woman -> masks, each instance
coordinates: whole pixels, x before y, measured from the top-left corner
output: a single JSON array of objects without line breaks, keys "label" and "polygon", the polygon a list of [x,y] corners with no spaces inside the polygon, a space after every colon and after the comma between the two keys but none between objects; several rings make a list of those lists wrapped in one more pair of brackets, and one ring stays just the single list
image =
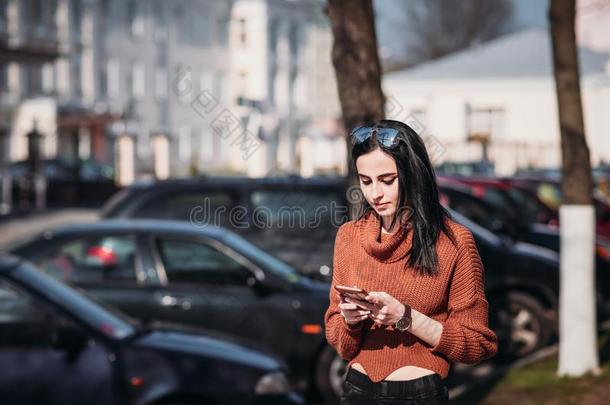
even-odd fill
[{"label": "woman", "polygon": [[[482,264],[471,231],[451,219],[449,214],[440,204],[435,178],[424,143],[413,129],[399,121],[383,120],[373,125],[356,128],[351,134],[352,162],[355,166],[364,198],[364,210],[358,219],[342,224],[337,233],[334,250],[334,266],[329,308],[325,314],[326,338],[342,358],[349,361],[347,376],[343,386],[342,404],[444,404],[449,402],[447,389],[442,380],[447,376],[451,362],[475,363],[494,355],[497,349],[496,335],[488,328],[488,304],[484,292]],[[369,293],[364,299],[350,298],[334,289],[338,285],[361,288]]]}]

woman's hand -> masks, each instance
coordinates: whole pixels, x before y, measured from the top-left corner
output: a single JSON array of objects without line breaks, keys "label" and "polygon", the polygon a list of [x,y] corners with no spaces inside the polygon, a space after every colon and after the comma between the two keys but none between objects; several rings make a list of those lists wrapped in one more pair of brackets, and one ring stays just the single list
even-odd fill
[{"label": "woman's hand", "polygon": [[354,325],[367,318],[368,318],[372,311],[360,309],[356,304],[352,303],[346,301],[341,294],[337,293],[341,302],[339,305],[340,312],[345,319],[346,323],[350,325]]},{"label": "woman's hand", "polygon": [[376,324],[385,325],[394,325],[399,319],[403,317],[406,309],[406,307],[395,298],[389,294],[384,292],[369,292],[365,299],[371,304],[375,306],[370,316]]}]

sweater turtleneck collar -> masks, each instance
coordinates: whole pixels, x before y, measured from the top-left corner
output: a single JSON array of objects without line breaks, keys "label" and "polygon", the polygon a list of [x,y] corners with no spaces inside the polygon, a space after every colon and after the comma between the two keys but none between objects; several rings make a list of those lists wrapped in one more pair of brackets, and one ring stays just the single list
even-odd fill
[{"label": "sweater turtleneck collar", "polygon": [[412,245],[412,235],[410,223],[405,226],[401,226],[397,231],[391,234],[382,234],[381,225],[381,219],[376,212],[370,211],[361,219],[360,234],[360,240],[363,247],[371,256],[382,262],[394,262],[400,260],[408,254]]}]

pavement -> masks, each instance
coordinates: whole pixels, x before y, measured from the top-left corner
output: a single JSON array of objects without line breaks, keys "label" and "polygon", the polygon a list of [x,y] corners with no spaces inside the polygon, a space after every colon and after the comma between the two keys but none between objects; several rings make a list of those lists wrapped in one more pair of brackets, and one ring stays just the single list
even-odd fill
[{"label": "pavement", "polygon": [[13,217],[0,221],[0,250],[3,250],[20,240],[29,238],[38,234],[44,231],[49,230],[61,225],[88,222],[95,222],[98,218],[98,210],[90,209],[68,208],[27,215],[27,217]]}]

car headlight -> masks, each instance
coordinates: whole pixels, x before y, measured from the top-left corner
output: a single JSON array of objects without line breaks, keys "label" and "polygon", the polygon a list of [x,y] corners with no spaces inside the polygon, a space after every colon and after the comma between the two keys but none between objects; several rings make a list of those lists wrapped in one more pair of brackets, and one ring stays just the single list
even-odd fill
[{"label": "car headlight", "polygon": [[286,376],[283,372],[273,372],[267,374],[260,378],[256,385],[255,390],[256,394],[260,395],[264,395],[283,394],[288,393],[290,389],[288,380]]}]

